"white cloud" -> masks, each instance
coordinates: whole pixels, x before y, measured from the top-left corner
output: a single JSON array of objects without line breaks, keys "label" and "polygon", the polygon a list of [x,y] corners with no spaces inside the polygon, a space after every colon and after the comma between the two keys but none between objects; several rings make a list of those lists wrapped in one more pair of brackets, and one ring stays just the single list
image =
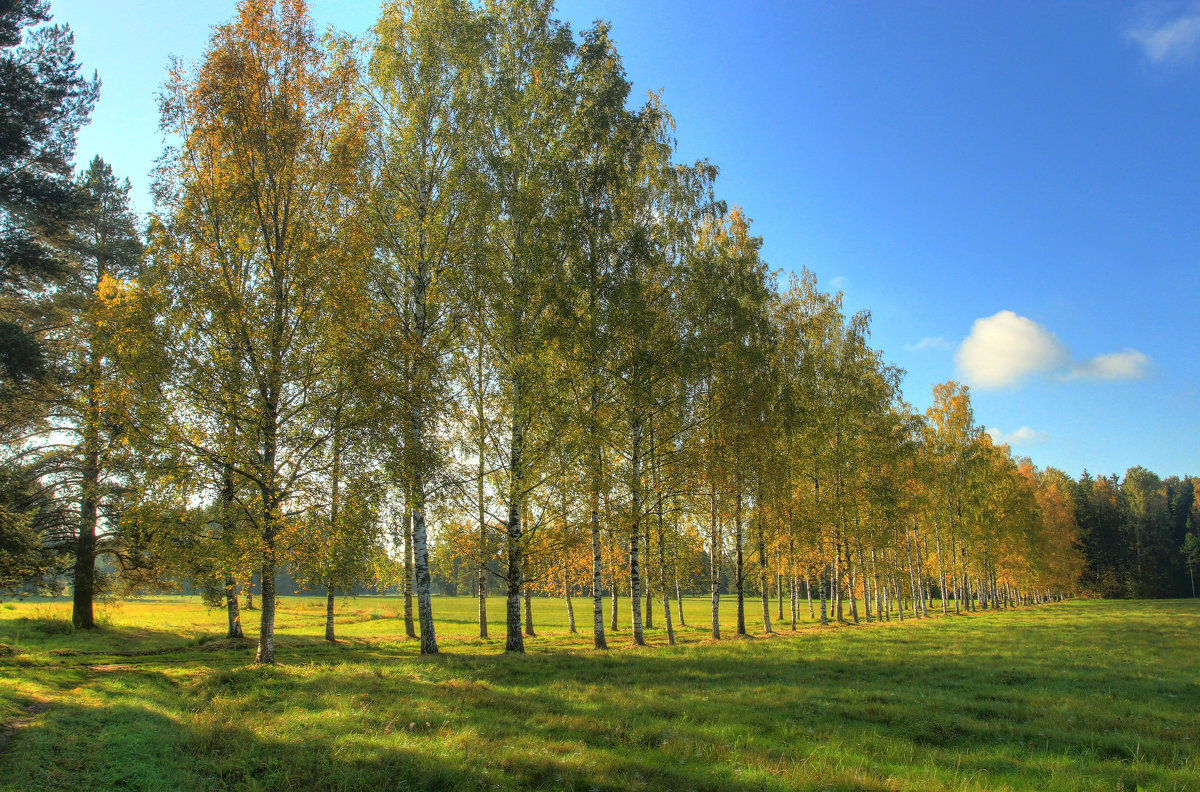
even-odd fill
[{"label": "white cloud", "polygon": [[941,337],[925,337],[914,344],[907,344],[903,347],[908,351],[941,350],[949,349],[952,345],[947,340]]},{"label": "white cloud", "polygon": [[1011,433],[1007,434],[994,427],[989,427],[987,431],[997,445],[1006,444],[1014,447],[1040,444],[1045,442],[1050,438],[1046,432],[1034,430],[1026,426],[1024,426]]},{"label": "white cloud", "polygon": [[834,289],[841,291],[849,284],[849,279],[844,276],[835,276],[829,281],[829,285]]},{"label": "white cloud", "polygon": [[1066,366],[1070,361],[1069,351],[1053,334],[1032,320],[1005,309],[992,316],[975,320],[970,333],[960,346],[955,359],[970,384],[983,388],[1000,388],[1018,384],[1032,373],[1055,370]]},{"label": "white cloud", "polygon": [[1106,381],[1140,379],[1147,374],[1150,361],[1145,354],[1130,348],[1080,361],[1073,361],[1069,350],[1054,334],[1033,320],[1005,309],[992,316],[975,320],[970,333],[956,352],[956,362],[968,384],[981,388],[1003,388],[1017,385],[1034,373],[1051,373],[1063,380],[1094,380]]},{"label": "white cloud", "polygon": [[1105,354],[1075,364],[1063,375],[1064,379],[1115,380],[1125,380],[1140,379],[1146,375],[1149,363],[1147,356],[1135,349],[1127,349],[1120,352]]},{"label": "white cloud", "polygon": [[1129,32],[1128,36],[1141,45],[1147,58],[1154,63],[1188,60],[1195,54],[1200,43],[1200,8],[1194,6],[1191,10],[1173,19],[1144,25]]}]

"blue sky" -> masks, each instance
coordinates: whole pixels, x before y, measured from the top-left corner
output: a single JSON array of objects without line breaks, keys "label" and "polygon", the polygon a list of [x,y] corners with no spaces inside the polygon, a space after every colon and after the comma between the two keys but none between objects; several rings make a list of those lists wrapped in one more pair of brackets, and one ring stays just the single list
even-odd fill
[{"label": "blue sky", "polygon": [[[905,397],[923,409],[933,384],[952,378],[971,383],[977,420],[1014,444],[1014,452],[1070,472],[1120,473],[1136,463],[1166,474],[1200,473],[1200,370],[1195,357],[1200,325],[1200,2],[812,2],[730,3],[711,0],[560,0],[560,15],[578,28],[608,18],[637,92],[662,89],[678,124],[679,159],[708,158],[721,167],[720,194],[753,217],[770,265],[785,270],[813,269],[827,288],[843,290],[848,308],[873,313],[873,339],[891,362],[905,369]],[[137,209],[150,210],[148,173],[161,147],[154,96],[171,54],[190,60],[200,56],[211,26],[233,16],[234,0],[52,0],[52,12],[75,29],[78,57],[105,82],[93,123],[80,137],[80,161],[99,153],[133,183]],[[313,0],[317,22],[362,33],[376,17],[377,3]]]}]

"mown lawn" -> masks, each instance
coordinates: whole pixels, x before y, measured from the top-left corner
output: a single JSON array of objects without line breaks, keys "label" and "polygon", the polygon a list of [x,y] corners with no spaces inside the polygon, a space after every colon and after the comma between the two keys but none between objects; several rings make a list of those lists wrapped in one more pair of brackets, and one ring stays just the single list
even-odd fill
[{"label": "mown lawn", "polygon": [[[1194,601],[1127,602],[1081,601],[920,621],[822,628],[807,623],[799,632],[716,643],[706,640],[707,600],[690,600],[683,646],[668,648],[661,628],[650,632],[651,647],[632,649],[627,628],[610,637],[613,650],[594,653],[588,634],[568,636],[561,601],[535,600],[540,637],[527,639],[528,656],[503,656],[503,625],[495,621],[489,642],[474,638],[475,601],[467,597],[435,599],[442,656],[420,659],[415,641],[404,639],[399,600],[367,597],[339,602],[341,643],[323,642],[323,600],[286,597],[279,615],[279,667],[253,667],[253,648],[222,641],[224,612],[208,610],[193,598],[155,598],[102,607],[103,628],[87,635],[68,631],[69,603],[40,601],[0,604],[0,642],[15,650],[0,657],[0,721],[8,726],[0,761],[0,790],[248,790],[637,789],[704,790],[1200,790],[1200,604]],[[590,625],[590,602],[576,601],[579,624]],[[502,602],[494,598],[490,614],[502,617]]]}]

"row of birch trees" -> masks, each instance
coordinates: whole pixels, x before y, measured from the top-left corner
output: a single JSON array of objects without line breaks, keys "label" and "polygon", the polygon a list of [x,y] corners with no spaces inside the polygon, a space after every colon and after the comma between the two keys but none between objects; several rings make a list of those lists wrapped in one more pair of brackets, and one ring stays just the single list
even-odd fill
[{"label": "row of birch trees", "polygon": [[[431,569],[448,568],[479,596],[479,631],[487,637],[489,580],[503,581],[507,651],[520,653],[533,629],[531,593],[561,595],[576,631],[575,597],[590,611],[594,646],[604,649],[626,596],[632,640],[641,645],[658,617],[671,644],[682,593],[702,587],[712,600],[712,636],[720,638],[720,597],[736,597],[738,634],[772,627],[771,591],[795,628],[802,606],[822,619],[890,619],[1040,601],[1070,593],[1078,568],[1063,475],[1020,464],[975,425],[965,387],[939,385],[929,412],[920,415],[901,398],[899,373],[869,344],[869,316],[848,313],[806,270],[784,281],[764,263],[748,217],[715,196],[715,165],[676,162],[673,120],[657,94],[636,101],[606,24],[572,32],[546,0],[394,0],[363,39],[316,32],[303,0],[241,0],[235,20],[216,28],[199,63],[174,63],[161,93],[162,130],[168,143],[155,176],[156,210],[134,264],[100,269],[76,330],[90,341],[86,416],[79,419],[93,474],[81,491],[95,539],[75,560],[76,624],[89,627],[96,548],[118,557],[132,586],[194,581],[228,608],[230,636],[240,636],[245,587],[259,584],[259,662],[273,663],[278,572],[328,591],[327,638],[334,639],[335,595],[363,584],[401,585],[409,596],[408,628],[426,654],[438,652]],[[757,597],[762,617],[745,613]]]}]

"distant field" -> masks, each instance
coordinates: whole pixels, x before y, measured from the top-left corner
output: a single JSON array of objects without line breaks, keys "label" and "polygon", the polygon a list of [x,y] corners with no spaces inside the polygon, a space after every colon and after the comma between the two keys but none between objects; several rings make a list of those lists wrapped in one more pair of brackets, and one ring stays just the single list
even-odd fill
[{"label": "distant field", "polygon": [[[659,617],[647,648],[630,648],[626,599],[609,653],[590,651],[590,601],[575,602],[581,635],[568,636],[562,601],[534,600],[539,637],[527,640],[527,657],[503,656],[502,600],[490,600],[492,640],[475,639],[475,600],[437,597],[434,604],[443,656],[419,659],[416,642],[403,637],[402,602],[394,597],[339,600],[339,644],[323,642],[324,600],[285,597],[279,615],[279,668],[252,667],[253,646],[224,642],[224,611],[205,609],[196,598],[173,597],[108,604],[99,609],[103,628],[89,634],[70,632],[68,602],[32,601],[0,605],[0,668],[0,790],[354,790],[665,789],[676,790],[1128,790],[1200,790],[1200,604],[1195,601],[1081,601],[924,621],[787,630],[767,639],[708,641],[708,600],[688,599],[684,646],[667,648]],[[732,601],[725,600],[726,635],[733,635]],[[255,634],[257,612],[246,614],[247,633]]]}]

